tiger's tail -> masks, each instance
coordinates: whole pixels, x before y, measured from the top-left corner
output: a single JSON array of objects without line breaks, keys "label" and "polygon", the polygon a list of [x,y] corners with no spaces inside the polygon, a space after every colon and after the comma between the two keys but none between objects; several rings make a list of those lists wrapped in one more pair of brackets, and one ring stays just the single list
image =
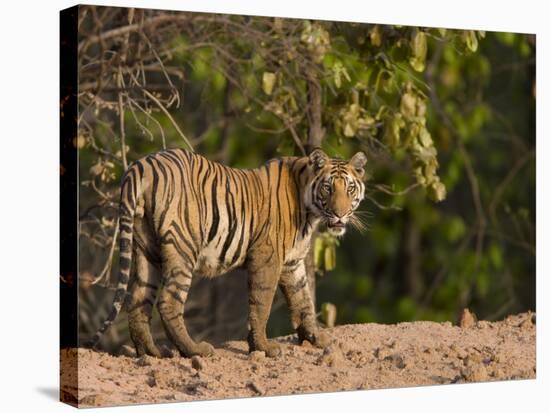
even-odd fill
[{"label": "tiger's tail", "polygon": [[135,165],[128,169],[123,178],[121,188],[121,194],[119,208],[119,224],[120,228],[119,245],[119,266],[118,283],[110,314],[99,329],[91,339],[86,342],[85,347],[94,348],[97,344],[102,336],[114,321],[122,308],[126,296],[130,275],[132,255],[133,233],[134,218],[138,197],[141,191],[141,175]]}]

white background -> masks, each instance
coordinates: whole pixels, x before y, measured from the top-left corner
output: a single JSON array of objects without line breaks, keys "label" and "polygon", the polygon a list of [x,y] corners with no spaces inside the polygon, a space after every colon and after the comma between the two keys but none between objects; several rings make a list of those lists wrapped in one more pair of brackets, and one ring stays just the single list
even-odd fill
[{"label": "white background", "polygon": [[[7,0],[1,8],[0,115],[0,277],[0,328],[0,405],[3,411],[68,411],[72,408],[57,402],[58,374],[58,314],[59,222],[58,145],[59,10],[75,3],[58,0],[32,3],[20,0]],[[544,1],[526,0],[513,2],[457,0],[451,1],[389,0],[381,1],[339,0],[331,2],[305,0],[247,1],[184,0],[132,1],[99,2],[112,5],[162,8],[179,10],[227,12],[276,16],[317,18],[321,19],[537,33],[537,232],[537,380],[466,385],[452,385],[431,387],[208,402],[181,403],[117,408],[117,412],[133,411],[156,412],[179,411],[193,412],[244,411],[337,411],[348,410],[447,412],[489,411],[494,412],[542,411],[549,408],[550,379],[548,351],[544,351],[544,332],[548,326],[545,315],[549,314],[548,283],[542,280],[548,273],[548,210],[549,146],[543,123],[548,117],[548,67],[549,12],[545,10]]]}]

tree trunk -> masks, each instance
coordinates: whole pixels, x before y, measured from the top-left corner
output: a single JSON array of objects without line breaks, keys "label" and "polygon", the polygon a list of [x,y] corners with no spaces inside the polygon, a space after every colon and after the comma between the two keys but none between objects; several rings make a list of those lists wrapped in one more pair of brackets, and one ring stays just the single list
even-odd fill
[{"label": "tree trunk", "polygon": [[322,98],[320,81],[315,70],[313,68],[309,68],[306,74],[307,82],[307,94],[308,100],[307,115],[309,128],[308,135],[308,140],[306,146],[306,152],[309,153],[314,149],[321,146],[325,133],[325,131],[322,125]]},{"label": "tree trunk", "polygon": [[[322,101],[321,86],[316,67],[306,69],[307,88],[308,108],[307,106],[308,130],[308,140],[305,148],[308,155],[313,149],[321,147],[325,135],[325,131],[322,125]],[[306,272],[311,296],[315,308],[316,305],[316,288],[315,269],[313,252],[314,250],[313,246],[318,233],[315,233],[312,237],[310,250],[306,260]]]}]

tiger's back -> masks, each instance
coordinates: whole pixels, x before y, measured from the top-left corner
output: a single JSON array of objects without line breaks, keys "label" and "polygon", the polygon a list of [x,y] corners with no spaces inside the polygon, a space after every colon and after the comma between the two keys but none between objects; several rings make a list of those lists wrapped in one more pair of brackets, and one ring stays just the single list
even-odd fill
[{"label": "tiger's back", "polygon": [[193,264],[192,271],[205,276],[218,276],[243,265],[248,251],[265,238],[276,233],[283,257],[289,254],[290,260],[300,258],[292,248],[299,244],[298,251],[305,253],[306,243],[299,242],[311,234],[312,226],[301,225],[297,232],[295,228],[306,215],[299,205],[300,192],[291,175],[299,158],[288,158],[272,161],[260,168],[247,170],[230,168],[192,153],[179,149],[160,152],[137,161],[129,168],[128,176],[134,176],[125,185],[133,184],[133,180],[138,181],[136,194],[138,206],[135,219],[142,220],[139,231],[134,230],[134,236],[143,239],[139,244],[148,250],[148,255],[160,257],[162,244],[172,243],[188,262]]}]

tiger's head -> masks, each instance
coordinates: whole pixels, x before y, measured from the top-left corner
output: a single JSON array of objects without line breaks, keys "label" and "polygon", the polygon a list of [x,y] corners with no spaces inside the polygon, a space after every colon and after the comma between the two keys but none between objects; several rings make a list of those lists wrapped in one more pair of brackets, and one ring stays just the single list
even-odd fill
[{"label": "tiger's head", "polygon": [[350,160],[334,159],[329,158],[321,149],[315,149],[309,156],[308,163],[312,176],[306,189],[305,195],[306,207],[325,223],[329,232],[333,235],[338,236],[344,235],[348,222],[360,228],[361,222],[354,214],[365,194],[365,185],[363,181],[364,167],[367,161],[366,155],[362,152],[356,153]]}]

